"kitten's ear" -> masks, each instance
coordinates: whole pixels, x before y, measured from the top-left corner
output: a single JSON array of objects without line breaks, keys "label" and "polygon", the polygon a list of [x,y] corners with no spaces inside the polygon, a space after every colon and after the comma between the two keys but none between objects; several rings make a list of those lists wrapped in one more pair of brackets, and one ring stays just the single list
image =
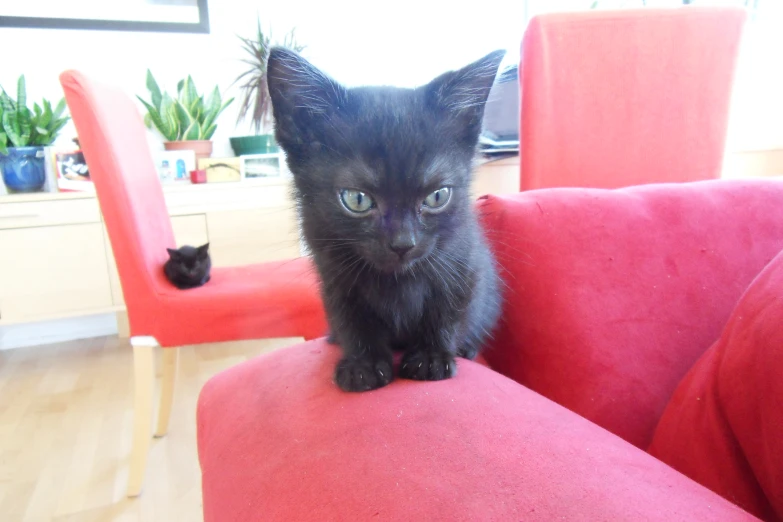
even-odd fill
[{"label": "kitten's ear", "polygon": [[202,258],[206,257],[208,253],[209,247],[209,243],[207,243],[197,248],[197,254]]},{"label": "kitten's ear", "polygon": [[426,95],[429,106],[451,118],[464,129],[465,137],[471,140],[477,140],[481,127],[485,105],[496,76],[500,64],[506,54],[506,50],[497,50],[470,64],[456,71],[447,72],[435,79],[426,86]]},{"label": "kitten's ear", "polygon": [[268,85],[275,121],[275,129],[278,142],[284,145],[300,145],[308,141],[308,134],[314,122],[324,118],[345,105],[346,89],[296,53],[283,47],[273,47],[270,51],[267,72]]},{"label": "kitten's ear", "polygon": [[169,255],[170,259],[175,260],[180,260],[181,258],[180,252],[176,249],[166,248],[168,249],[166,249]]}]

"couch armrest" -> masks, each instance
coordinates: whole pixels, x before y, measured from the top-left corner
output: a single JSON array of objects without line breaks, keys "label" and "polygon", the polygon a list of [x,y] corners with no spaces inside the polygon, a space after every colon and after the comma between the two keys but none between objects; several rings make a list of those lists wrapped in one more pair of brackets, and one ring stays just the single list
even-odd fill
[{"label": "couch armrest", "polygon": [[457,377],[433,383],[399,379],[379,390],[357,394],[342,392],[332,381],[333,370],[341,352],[321,339],[248,360],[213,377],[201,390],[198,406],[198,450],[202,474],[204,522],[365,520],[530,521],[572,520],[721,521],[752,521],[757,519],[642,451],[537,394],[476,363],[460,359]]},{"label": "couch armrest", "polygon": [[504,197],[484,196],[478,207],[507,285],[503,316],[493,342],[483,354],[493,368],[591,420],[640,447],[648,447],[654,429],[673,390],[698,357],[716,340],[734,305],[754,277],[783,247],[783,182],[775,180],[715,180],[689,183],[645,185],[623,189],[543,189]]}]

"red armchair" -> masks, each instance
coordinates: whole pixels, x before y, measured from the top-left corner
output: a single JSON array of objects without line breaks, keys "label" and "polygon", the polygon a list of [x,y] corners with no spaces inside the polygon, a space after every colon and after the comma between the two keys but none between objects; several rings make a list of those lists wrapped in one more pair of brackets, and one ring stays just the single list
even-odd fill
[{"label": "red armchair", "polygon": [[198,409],[198,439],[205,521],[296,520],[667,520],[783,520],[783,415],[781,386],[783,327],[783,182],[716,180],[689,183],[653,184],[621,189],[545,189],[480,200],[480,210],[508,286],[502,321],[485,355],[488,366],[460,359],[456,378],[438,382],[395,381],[387,387],[363,394],[344,394],[330,381],[339,350],[321,339],[260,357],[217,375],[202,389]]},{"label": "red armchair", "polygon": [[153,347],[164,346],[161,391],[156,436],[166,435],[172,405],[178,352],[175,348],[184,345],[258,338],[291,337],[315,338],[325,334],[326,323],[314,271],[308,259],[234,267],[213,267],[211,281],[202,287],[185,291],[178,290],[165,279],[162,267],[168,257],[166,248],[176,248],[172,227],[139,112],[130,98],[119,89],[94,82],[74,70],[63,73],[60,78],[90,171],[115,257],[128,314],[134,355],[134,429],[128,488],[128,496],[140,494],[152,429],[153,387],[155,377]]},{"label": "red armchair", "polygon": [[694,181],[721,177],[732,87],[739,46],[746,15],[742,8],[688,7],[671,9],[637,9],[551,14],[534,17],[526,30],[522,46],[520,70],[520,185],[522,190],[559,186],[613,188],[645,183]]}]

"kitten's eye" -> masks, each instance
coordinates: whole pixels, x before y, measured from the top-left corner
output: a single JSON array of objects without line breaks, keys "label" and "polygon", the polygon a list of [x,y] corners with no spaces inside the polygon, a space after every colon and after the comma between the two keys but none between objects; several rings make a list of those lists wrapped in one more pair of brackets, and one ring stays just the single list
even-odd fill
[{"label": "kitten's eye", "polygon": [[365,213],[375,206],[373,198],[369,194],[353,189],[345,189],[340,191],[340,198],[344,206],[350,211],[356,213]]},{"label": "kitten's eye", "polygon": [[424,206],[430,209],[440,209],[444,207],[448,202],[450,200],[451,190],[449,187],[442,187],[433,192],[427,196],[424,201]]}]

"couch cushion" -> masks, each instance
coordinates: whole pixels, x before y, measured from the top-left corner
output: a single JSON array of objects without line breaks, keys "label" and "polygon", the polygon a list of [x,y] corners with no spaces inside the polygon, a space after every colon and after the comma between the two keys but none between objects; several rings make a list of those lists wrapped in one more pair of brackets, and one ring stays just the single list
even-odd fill
[{"label": "couch cushion", "polygon": [[319,340],[264,355],[223,372],[205,384],[198,404],[198,444],[202,473],[205,522],[275,520],[456,520],[749,520],[750,515],[628,443],[550,401],[483,366],[460,359],[457,378],[431,383],[397,380],[383,389],[359,394],[343,393],[330,381],[339,350]]},{"label": "couch cushion", "polygon": [[594,189],[543,189],[502,197],[490,196],[482,201],[481,209],[492,246],[503,268],[508,287],[502,321],[492,347],[484,352],[489,364],[495,369],[646,450],[659,419],[677,384],[698,358],[717,339],[736,302],[755,276],[783,247],[783,182],[776,180],[717,180],[677,184],[655,184],[616,190]]},{"label": "couch cushion", "polygon": [[703,356],[680,383],[656,430],[650,452],[679,470],[715,491],[767,520],[783,520],[783,251],[765,269],[754,281],[733,312],[720,338]]}]

